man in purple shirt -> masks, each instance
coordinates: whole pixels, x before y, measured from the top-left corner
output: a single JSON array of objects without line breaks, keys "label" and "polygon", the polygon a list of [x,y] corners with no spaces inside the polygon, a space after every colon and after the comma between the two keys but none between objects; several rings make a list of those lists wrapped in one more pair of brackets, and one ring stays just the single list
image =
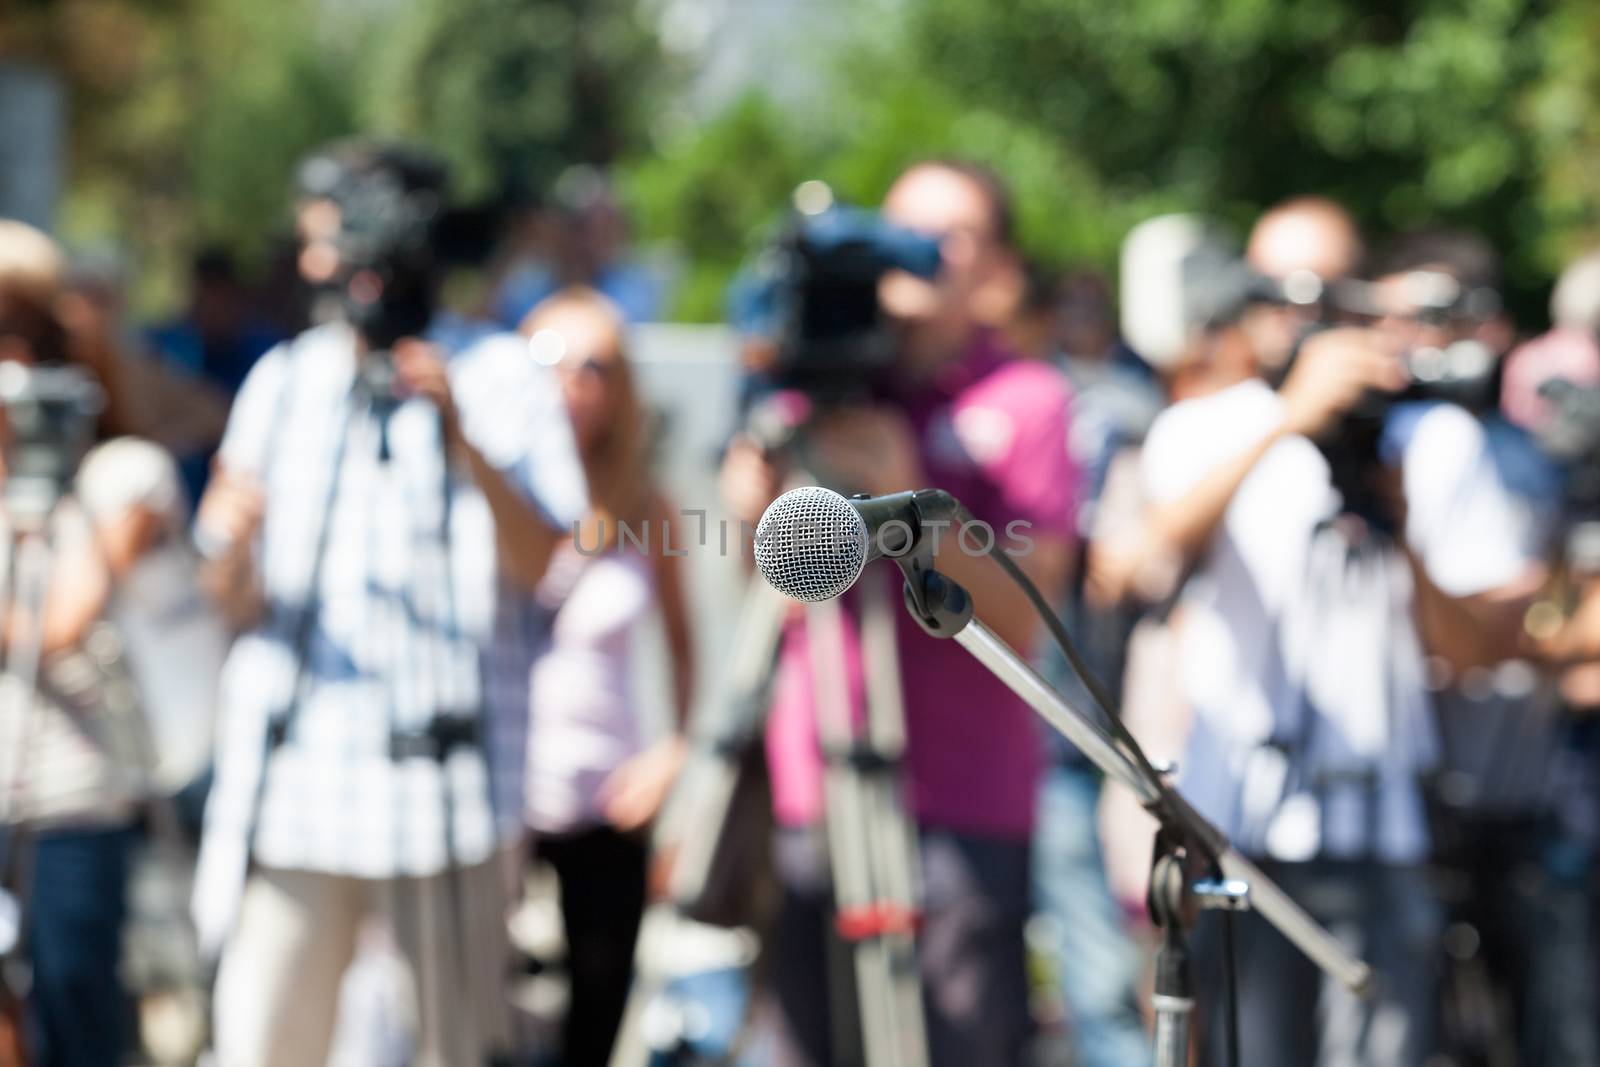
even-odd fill
[{"label": "man in purple shirt", "polygon": [[[1069,566],[1078,475],[1067,454],[1069,387],[1050,365],[1011,358],[983,322],[1014,266],[1007,195],[992,174],[967,164],[939,161],[911,166],[893,185],[882,208],[886,220],[939,238],[944,266],[934,282],[891,273],[879,289],[900,341],[896,383],[881,402],[821,414],[806,429],[808,456],[846,491],[879,494],[932,486],[946,489],[965,503],[1049,596],[1061,592]],[[920,831],[926,910],[919,938],[933,1064],[1020,1064],[1028,1029],[1022,929],[1029,909],[1028,855],[1042,764],[1040,731],[1029,710],[960,647],[928,637],[902,612],[897,631],[906,717],[908,805]],[[774,951],[779,1064],[831,1063],[828,976],[829,879],[821,827],[823,758],[818,746],[806,630],[796,624],[787,631],[779,660],[766,742],[777,820],[776,864],[785,892]],[[971,592],[978,616],[1015,649],[1032,650],[1039,632],[1032,608],[992,561],[962,550],[953,532],[939,538],[937,566]],[[732,511],[752,520],[776,493],[784,473],[753,442],[738,440],[730,448],[722,478]],[[844,672],[856,716],[863,714],[863,675],[855,612],[846,609]],[[898,572],[885,566],[868,579],[898,584]]]}]

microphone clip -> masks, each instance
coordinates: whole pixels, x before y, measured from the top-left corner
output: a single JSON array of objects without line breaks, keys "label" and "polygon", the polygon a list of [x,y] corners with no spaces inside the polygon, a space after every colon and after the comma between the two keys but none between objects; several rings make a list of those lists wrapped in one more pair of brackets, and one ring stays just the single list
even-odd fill
[{"label": "microphone clip", "polygon": [[909,552],[893,557],[904,578],[903,595],[905,606],[915,621],[931,636],[938,638],[954,637],[971,621],[973,614],[972,599],[963,587],[935,569],[927,543],[921,539]]}]

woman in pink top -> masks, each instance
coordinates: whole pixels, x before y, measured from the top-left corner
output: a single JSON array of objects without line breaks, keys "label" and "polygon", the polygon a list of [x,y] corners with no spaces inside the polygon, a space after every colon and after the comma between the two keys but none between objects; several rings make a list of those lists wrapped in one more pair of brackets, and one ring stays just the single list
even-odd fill
[{"label": "woman in pink top", "polygon": [[[609,300],[589,288],[568,288],[535,307],[523,324],[535,357],[555,365],[589,487],[590,510],[555,554],[539,588],[539,600],[552,614],[550,646],[533,668],[526,816],[535,837],[534,853],[554,866],[561,888],[571,987],[562,1061],[568,1067],[602,1067],[608,1061],[631,981],[634,944],[646,896],[647,829],[683,762],[682,730],[692,686],[692,648],[678,557],[665,554],[671,511],[649,477],[644,436],[645,419],[624,352],[623,319]],[[652,610],[660,610],[672,662],[675,728],[665,739],[647,746],[631,692],[630,648],[638,626]]]}]

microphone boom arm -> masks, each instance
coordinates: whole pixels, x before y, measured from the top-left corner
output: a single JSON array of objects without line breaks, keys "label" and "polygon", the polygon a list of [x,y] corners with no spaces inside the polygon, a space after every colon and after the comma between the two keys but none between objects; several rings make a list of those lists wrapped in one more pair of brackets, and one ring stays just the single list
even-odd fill
[{"label": "microphone boom arm", "polygon": [[[1248,860],[1227,843],[1225,836],[1171,789],[1164,792],[1129,761],[1104,730],[1087,714],[1070,704],[1021,657],[972,614],[971,598],[961,586],[935,570],[920,549],[895,559],[906,578],[905,600],[915,620],[933,637],[952,638],[1110,777],[1130,789],[1168,830],[1185,837],[1192,826],[1211,837],[1223,876],[1249,884],[1250,906],[1320,968],[1355,993],[1363,995],[1370,991],[1374,977],[1368,964],[1356,958]],[[1175,799],[1186,808],[1184,820],[1176,820],[1165,807]]]},{"label": "microphone boom arm", "polygon": [[[1370,992],[1374,974],[1238,852],[1155,769],[1114,711],[1114,699],[1094,677],[1049,603],[1017,563],[991,543],[987,553],[1027,597],[1105,717],[1103,721],[1070,704],[1026,662],[975,617],[968,591],[937,570],[927,529],[935,523],[972,521],[969,513],[950,494],[936,489],[848,499],[816,486],[792,489],[770,504],[756,531],[755,560],[767,582],[786,595],[808,603],[837,597],[857,581],[868,561],[891,557],[904,575],[904,603],[914,619],[931,637],[952,638],[1110,777],[1131,789],[1158,822],[1148,903],[1151,916],[1165,935],[1156,959],[1154,1047],[1158,1067],[1186,1067],[1195,1001],[1186,936],[1200,907],[1232,912],[1252,906],[1317,966],[1360,996]],[[1229,1063],[1237,1067],[1237,1020],[1232,915],[1226,914]]]}]

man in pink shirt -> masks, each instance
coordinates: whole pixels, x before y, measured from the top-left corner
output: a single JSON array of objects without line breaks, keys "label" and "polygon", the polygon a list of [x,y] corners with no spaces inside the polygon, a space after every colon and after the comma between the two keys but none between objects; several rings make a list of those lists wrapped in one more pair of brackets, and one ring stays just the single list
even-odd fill
[{"label": "man in pink shirt", "polygon": [[[806,428],[807,456],[845,492],[886,493],[931,486],[946,489],[966,504],[1050,597],[1062,590],[1069,567],[1078,475],[1067,453],[1069,389],[1048,364],[1012,359],[983,319],[1015,267],[1008,199],[996,177],[968,164],[937,161],[913,165],[894,183],[882,207],[886,220],[940,239],[943,267],[934,282],[891,273],[879,290],[900,342],[896,381],[872,403],[822,413]],[[928,637],[902,612],[897,631],[906,717],[908,806],[920,829],[926,901],[919,941],[933,1064],[1020,1063],[1028,1029],[1022,929],[1029,909],[1028,853],[1043,760],[1040,729],[1030,710],[957,645]],[[775,859],[786,897],[774,948],[780,1065],[832,1063],[828,993],[829,879],[821,827],[823,758],[818,746],[806,632],[797,624],[785,633],[766,742],[779,832]],[[1039,633],[1031,607],[992,561],[962,550],[952,530],[939,539],[937,566],[973,594],[978,616],[1016,649],[1030,651]],[[752,520],[776,493],[784,473],[750,441],[738,440],[730,448],[722,480],[734,512]],[[844,672],[856,716],[863,714],[863,675],[853,598],[846,597]],[[870,570],[865,580],[899,584],[898,571],[887,566]]]}]

